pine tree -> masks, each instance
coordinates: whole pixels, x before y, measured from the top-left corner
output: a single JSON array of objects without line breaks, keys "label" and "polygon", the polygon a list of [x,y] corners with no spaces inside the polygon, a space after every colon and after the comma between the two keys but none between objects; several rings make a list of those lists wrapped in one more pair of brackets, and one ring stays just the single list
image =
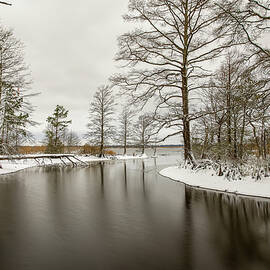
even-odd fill
[{"label": "pine tree", "polygon": [[63,152],[64,148],[63,138],[65,131],[65,130],[71,122],[71,120],[66,120],[66,119],[68,115],[68,110],[66,110],[63,106],[57,105],[54,111],[53,115],[48,117],[47,120],[48,125],[45,134],[47,146],[46,151],[48,153],[59,153]]}]

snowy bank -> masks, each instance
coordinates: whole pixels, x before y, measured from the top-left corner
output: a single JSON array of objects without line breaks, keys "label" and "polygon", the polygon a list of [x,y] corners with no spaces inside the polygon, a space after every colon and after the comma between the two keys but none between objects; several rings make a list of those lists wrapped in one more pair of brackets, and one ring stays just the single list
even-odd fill
[{"label": "snowy bank", "polygon": [[180,182],[193,187],[207,189],[217,191],[249,196],[259,197],[270,198],[270,178],[265,178],[261,180],[256,181],[250,177],[246,177],[241,180],[230,181],[223,176],[217,176],[215,172],[210,170],[201,170],[197,172],[193,170],[177,167],[170,167],[159,171],[161,175]]},{"label": "snowy bank", "polygon": [[[63,161],[60,159],[61,155],[53,155],[55,158],[50,160],[49,156],[53,156],[48,154],[48,158],[44,158],[45,154],[39,155],[23,155],[17,156],[17,160],[15,155],[10,159],[5,159],[0,161],[1,166],[2,164],[2,169],[0,169],[0,175],[3,175],[17,172],[28,168],[40,166],[53,165],[58,165],[62,164],[63,166]],[[93,156],[83,156],[75,155],[80,161],[87,163],[105,161],[119,160],[142,159],[149,158],[145,155],[139,156],[124,156],[120,155],[109,157],[100,158]],[[69,160],[65,160],[65,163],[69,165],[73,165]],[[70,157],[75,156],[73,155],[64,155]]]}]

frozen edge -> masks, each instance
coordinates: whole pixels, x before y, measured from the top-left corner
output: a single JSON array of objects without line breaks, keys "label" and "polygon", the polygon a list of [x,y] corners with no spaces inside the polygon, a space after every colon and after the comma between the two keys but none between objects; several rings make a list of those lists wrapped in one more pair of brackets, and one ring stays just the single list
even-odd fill
[{"label": "frozen edge", "polygon": [[[10,160],[1,160],[0,165],[1,163],[2,167],[4,168],[0,169],[0,177],[3,176],[12,174],[25,170],[32,168],[39,167],[48,166],[52,166],[56,165],[63,164],[60,159],[58,159],[53,161],[55,162],[53,163],[37,164],[36,162],[32,160],[32,161],[28,160],[27,162],[23,163],[24,162],[18,163],[10,163]],[[103,162],[115,161],[132,160],[143,159],[147,159],[148,157],[147,155],[137,156],[130,156],[116,155],[114,159],[110,158],[99,158],[91,156],[80,156],[76,155],[76,157],[80,159],[82,161],[90,164],[91,163],[100,162],[105,161]],[[65,162],[69,165],[72,165],[71,162],[67,161]],[[25,157],[26,157],[27,160],[27,154]],[[38,159],[38,154],[37,157]]]},{"label": "frozen edge", "polygon": [[[258,198],[265,199],[270,199],[270,180],[261,182],[258,182],[247,180],[232,181],[224,180],[224,178],[216,175],[212,176],[210,172],[203,173],[199,173],[191,172],[187,169],[182,168],[176,167],[169,167],[164,169],[159,172],[160,175],[169,179],[175,182],[179,182],[187,186],[192,188],[220,193],[243,196],[244,197]],[[202,184],[206,177],[212,179],[207,182]],[[228,186],[224,187],[224,181],[226,185],[230,184],[229,188]],[[180,172],[184,172],[183,176]],[[257,188],[253,189],[255,185]],[[230,189],[234,186],[233,190]],[[213,180],[213,183],[209,183]],[[232,185],[236,183],[238,185]],[[196,177],[193,176],[196,175]]]}]

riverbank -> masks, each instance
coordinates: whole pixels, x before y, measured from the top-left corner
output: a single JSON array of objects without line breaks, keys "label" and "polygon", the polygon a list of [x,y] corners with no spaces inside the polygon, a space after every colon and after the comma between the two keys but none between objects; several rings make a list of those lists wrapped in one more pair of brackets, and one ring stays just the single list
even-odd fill
[{"label": "riverbank", "polygon": [[190,169],[186,169],[178,167],[170,167],[160,171],[160,174],[163,176],[171,179],[185,184],[189,186],[199,188],[211,190],[220,192],[224,192],[239,195],[257,197],[270,198],[270,178],[264,178],[257,181],[251,177],[246,177],[241,180],[235,180],[231,181],[227,180],[224,176],[217,176],[214,171],[208,170],[200,170],[198,173]]},{"label": "riverbank", "polygon": [[[22,155],[19,156],[20,159],[13,158],[12,160],[10,159],[1,160],[0,164],[1,164],[2,168],[0,170],[0,175],[4,175],[13,173],[26,169],[39,166],[58,165],[63,165],[63,161],[60,158],[51,159],[49,158],[44,158],[40,159],[39,156],[41,155],[35,155],[36,159],[32,159],[33,155],[31,155],[31,159],[27,159],[27,155],[24,156]],[[88,163],[104,161],[121,160],[139,159],[143,159],[148,158],[147,155],[143,154],[145,155],[132,156],[124,155],[118,155],[110,157],[100,158],[93,156],[84,156],[76,155],[74,156],[83,162]],[[72,165],[72,164],[69,160],[65,160],[64,162],[68,165]],[[57,155],[54,156],[57,157]],[[59,157],[61,156],[60,154]]]}]

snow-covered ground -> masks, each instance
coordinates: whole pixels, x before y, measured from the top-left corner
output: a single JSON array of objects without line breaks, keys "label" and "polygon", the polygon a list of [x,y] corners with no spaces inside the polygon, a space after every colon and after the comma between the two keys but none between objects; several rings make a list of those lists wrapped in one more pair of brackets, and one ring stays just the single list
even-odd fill
[{"label": "snow-covered ground", "polygon": [[250,196],[270,198],[270,178],[265,178],[261,180],[256,181],[250,177],[246,177],[241,180],[235,181],[231,181],[227,180],[224,176],[217,176],[215,172],[210,170],[201,170],[197,172],[193,170],[179,167],[171,167],[161,170],[160,174],[173,180],[181,182],[190,186],[218,191]]},{"label": "snow-covered ground", "polygon": [[[0,175],[8,174],[12,173],[29,168],[38,166],[47,165],[51,165],[64,164],[63,161],[67,164],[72,164],[69,160],[65,158],[64,157],[62,162],[60,158],[61,155],[53,154],[55,155],[45,155],[41,154],[43,155],[31,155],[19,156],[17,157],[31,158],[31,159],[21,159],[5,160],[1,160],[0,163],[2,165],[2,169],[0,169]],[[94,156],[74,156],[77,158],[81,161],[84,162],[88,163],[102,161],[120,160],[137,159],[143,159],[147,158],[147,155],[143,154],[145,155],[131,156],[127,156],[119,155],[112,157],[99,158]],[[52,159],[48,158],[42,158],[45,156],[51,156],[56,157]],[[68,156],[75,162],[76,160],[71,157],[74,155],[65,155]],[[32,159],[34,156],[37,159]]]}]

